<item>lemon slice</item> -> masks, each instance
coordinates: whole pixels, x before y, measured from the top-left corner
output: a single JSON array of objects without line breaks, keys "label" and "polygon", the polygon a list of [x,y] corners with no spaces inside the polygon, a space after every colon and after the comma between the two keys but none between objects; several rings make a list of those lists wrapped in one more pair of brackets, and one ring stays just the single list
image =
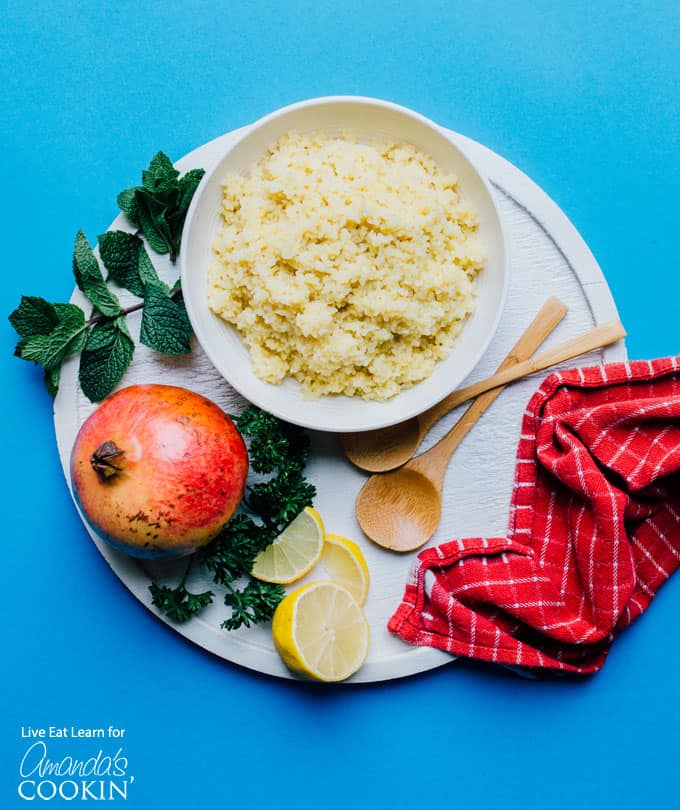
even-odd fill
[{"label": "lemon slice", "polygon": [[313,567],[320,557],[323,546],[324,529],[321,517],[312,507],[306,507],[266,549],[259,553],[255,559],[251,573],[256,578],[270,583],[288,584],[302,577]]},{"label": "lemon slice", "polygon": [[351,540],[339,535],[326,533],[321,559],[332,580],[347,588],[359,605],[363,605],[366,599],[369,583],[369,571],[363,554],[359,546]]},{"label": "lemon slice", "polygon": [[369,626],[365,614],[347,589],[335,582],[321,581],[301,586],[284,598],[275,611],[272,626],[273,641],[284,662],[291,670],[317,680],[330,682],[344,680],[357,671],[366,659],[369,646]]}]

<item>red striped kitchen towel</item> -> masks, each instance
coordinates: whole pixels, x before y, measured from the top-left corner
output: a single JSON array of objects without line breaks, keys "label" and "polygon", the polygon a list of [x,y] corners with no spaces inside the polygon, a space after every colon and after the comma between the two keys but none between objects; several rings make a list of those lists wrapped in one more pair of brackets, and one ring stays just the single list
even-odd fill
[{"label": "red striped kitchen towel", "polygon": [[614,637],[646,609],[657,590],[680,564],[680,357],[569,370],[550,375],[532,397],[525,413],[518,447],[508,535],[503,538],[467,538],[426,549],[419,556],[401,604],[389,622],[389,629],[409,643],[433,646],[455,654],[517,666],[588,673],[601,669]]}]

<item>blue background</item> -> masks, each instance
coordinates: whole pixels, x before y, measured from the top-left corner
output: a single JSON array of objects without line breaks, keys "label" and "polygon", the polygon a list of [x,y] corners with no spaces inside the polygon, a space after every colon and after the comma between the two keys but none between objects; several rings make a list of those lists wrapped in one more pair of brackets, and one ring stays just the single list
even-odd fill
[{"label": "blue background", "polygon": [[[159,147],[176,158],[202,143],[287,103],[318,95],[345,93],[384,97],[408,106],[489,146],[524,170],[558,202],[585,238],[603,268],[629,332],[628,353],[636,358],[678,353],[679,262],[677,249],[680,131],[678,113],[678,7],[676,2],[325,2],[11,2],[4,2],[0,38],[3,257],[2,310],[7,315],[24,292],[66,301],[73,287],[70,264],[74,233],[81,226],[92,240],[114,219],[116,192],[137,182],[139,171]],[[0,322],[2,348],[3,624],[0,754],[0,807],[24,806],[15,796],[21,725],[125,726],[126,746],[135,780],[127,806],[136,808],[255,807],[398,808],[442,803],[466,808],[677,807],[679,686],[678,615],[680,576],[663,589],[645,616],[619,639],[600,675],[580,682],[529,682],[484,666],[461,663],[410,679],[367,687],[316,689],[256,675],[203,653],[157,622],[119,584],[86,536],[65,489],[54,441],[50,403],[37,368],[10,357],[16,336],[3,317]]]}]

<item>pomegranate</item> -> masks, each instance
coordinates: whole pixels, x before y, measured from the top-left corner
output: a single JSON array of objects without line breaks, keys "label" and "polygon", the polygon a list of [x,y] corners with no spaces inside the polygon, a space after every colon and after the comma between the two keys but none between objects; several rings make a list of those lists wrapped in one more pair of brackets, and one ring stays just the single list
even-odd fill
[{"label": "pomegranate", "polygon": [[217,405],[201,395],[179,387],[164,385],[133,385],[111,394],[83,424],[76,438],[70,461],[73,490],[82,512],[95,532],[117,549],[136,557],[154,558],[183,556],[208,543],[231,517],[243,496],[248,468],[248,457],[244,441],[232,421]]}]

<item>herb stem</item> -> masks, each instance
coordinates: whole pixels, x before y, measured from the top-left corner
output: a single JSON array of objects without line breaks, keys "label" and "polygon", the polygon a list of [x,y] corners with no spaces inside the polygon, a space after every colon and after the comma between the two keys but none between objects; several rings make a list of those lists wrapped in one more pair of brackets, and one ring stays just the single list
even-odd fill
[{"label": "herb stem", "polygon": [[190,572],[192,568],[194,559],[193,554],[189,559],[189,560],[178,588],[182,588],[184,586]]},{"label": "herb stem", "polygon": [[[98,315],[91,318],[86,322],[88,326],[113,320],[118,317],[125,316],[129,314],[142,309],[144,305],[144,300],[127,308],[122,309],[120,313],[114,316],[102,315]],[[177,295],[181,293],[181,287],[177,286],[176,288],[170,291],[169,296],[174,299]]]}]

